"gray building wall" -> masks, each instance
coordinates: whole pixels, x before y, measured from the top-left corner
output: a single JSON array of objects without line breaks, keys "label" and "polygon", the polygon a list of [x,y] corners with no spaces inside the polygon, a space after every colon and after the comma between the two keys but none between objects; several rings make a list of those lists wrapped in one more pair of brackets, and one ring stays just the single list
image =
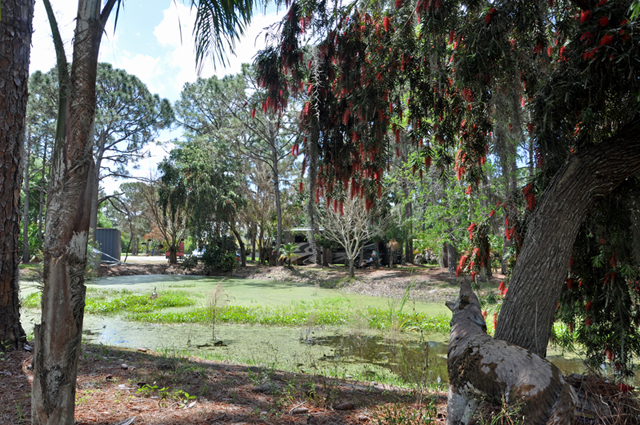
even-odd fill
[{"label": "gray building wall", "polygon": [[96,240],[99,248],[102,253],[101,262],[114,262],[120,260],[121,250],[121,233],[119,229],[103,228],[98,228],[96,231]]}]

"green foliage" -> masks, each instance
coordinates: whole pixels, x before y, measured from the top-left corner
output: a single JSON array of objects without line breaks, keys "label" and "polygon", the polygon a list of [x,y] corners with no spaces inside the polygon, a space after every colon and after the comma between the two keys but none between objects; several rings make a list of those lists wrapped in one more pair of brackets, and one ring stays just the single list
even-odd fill
[{"label": "green foliage", "polygon": [[226,271],[231,271],[237,266],[236,255],[236,246],[234,238],[226,234],[219,237],[212,237],[207,240],[206,251],[202,257],[202,261],[205,266],[215,270]]},{"label": "green foliage", "polygon": [[[135,313],[148,313],[170,307],[184,307],[194,305],[195,301],[190,297],[188,293],[180,291],[164,291],[158,294],[157,298],[152,298],[148,295],[139,295],[133,294],[126,290],[120,291],[110,291],[91,293],[87,295],[85,307],[85,313],[94,314],[116,314],[124,312]],[[22,306],[26,308],[39,308],[42,294],[39,292],[28,295],[22,302]]]},{"label": "green foliage", "polygon": [[289,268],[291,265],[291,261],[299,256],[295,252],[297,248],[297,244],[292,242],[292,243],[283,244],[280,249],[280,254],[279,260],[283,261],[287,261]]},{"label": "green foliage", "polygon": [[428,405],[407,405],[398,403],[385,405],[376,411],[372,416],[372,423],[378,425],[422,425],[435,424],[438,418],[437,405],[437,399],[431,396]]}]

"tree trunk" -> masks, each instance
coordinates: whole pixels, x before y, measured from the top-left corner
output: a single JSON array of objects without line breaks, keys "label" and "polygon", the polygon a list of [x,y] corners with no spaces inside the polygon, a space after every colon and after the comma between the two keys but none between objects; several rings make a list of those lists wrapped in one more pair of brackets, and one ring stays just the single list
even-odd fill
[{"label": "tree trunk", "polygon": [[349,272],[349,276],[350,278],[354,278],[355,276],[355,267],[354,262],[355,264],[355,258],[349,258],[348,261]]},{"label": "tree trunk", "polygon": [[98,54],[102,33],[115,0],[109,0],[101,14],[101,0],[79,0],[74,39],[71,72],[69,76],[65,53],[50,2],[44,1],[51,24],[58,65],[60,84],[59,111],[47,204],[44,249],[44,284],[41,323],[35,326],[34,371],[32,394],[32,424],[37,425],[73,425],[78,360],[81,349],[83,314],[86,289],[84,285],[93,183],[92,139],[96,104],[96,81]]},{"label": "tree trunk", "polygon": [[447,254],[448,270],[449,274],[450,274],[455,276],[458,259],[458,254],[455,245],[451,244],[452,243],[447,243]]},{"label": "tree trunk", "polygon": [[389,268],[392,269],[393,269],[394,259],[394,250],[390,249],[389,252]]},{"label": "tree trunk", "polygon": [[306,212],[310,230],[308,233],[308,241],[311,247],[313,255],[313,260],[317,265],[321,264],[321,256],[320,248],[317,244],[316,237],[319,233],[319,228],[317,219],[316,192],[317,188],[316,184],[317,176],[318,145],[319,131],[317,116],[314,112],[311,119],[310,135],[307,143],[308,175],[307,183],[309,195]]},{"label": "tree trunk", "polygon": [[40,243],[43,243],[44,237],[42,229],[43,229],[43,222],[44,204],[45,202],[44,195],[46,191],[45,186],[46,179],[45,178],[46,174],[47,152],[48,142],[48,138],[45,138],[43,150],[43,159],[42,166],[41,183],[39,193],[38,218],[37,217],[38,229],[37,235]]},{"label": "tree trunk", "polygon": [[2,114],[0,121],[0,179],[2,186],[0,193],[0,253],[0,343],[17,349],[24,343],[25,333],[20,323],[19,300],[19,271],[18,267],[20,259],[18,239],[20,228],[20,193],[22,181],[22,155],[24,144],[24,128],[28,95],[27,92],[28,72],[34,0],[3,0],[1,5],[2,11],[2,20],[0,24],[0,95],[0,110]]},{"label": "tree trunk", "polygon": [[23,224],[23,243],[22,262],[26,264],[30,262],[28,229],[29,231],[29,202],[30,198],[29,183],[30,159],[31,155],[31,147],[30,140],[31,136],[29,134],[27,141],[28,145],[26,159],[24,166],[24,183],[23,190],[24,194],[23,217],[22,216]]},{"label": "tree trunk", "polygon": [[[94,179],[93,186],[94,187],[91,201],[91,209],[90,232],[91,238],[95,239],[96,232],[97,226],[97,219],[99,203],[98,196],[99,198],[99,185],[100,171],[103,153],[102,151],[98,151],[96,158],[95,164],[96,164],[94,172],[90,178]],[[93,139],[92,142],[93,145]]]},{"label": "tree trunk", "polygon": [[[281,248],[282,240],[282,209],[280,196],[279,181],[278,158],[278,153],[275,147],[275,143],[272,143],[273,176],[275,196],[277,219],[277,230],[276,245],[275,249],[278,254]],[[270,129],[272,133],[272,137],[275,138],[277,134],[273,129]]]},{"label": "tree trunk", "polygon": [[241,261],[241,265],[242,267],[246,267],[246,251],[244,242],[243,242],[240,234],[235,227],[236,226],[232,226],[231,229],[235,236],[239,244],[240,248]]},{"label": "tree trunk", "polygon": [[541,356],[545,356],[556,307],[567,271],[574,242],[582,222],[594,203],[609,194],[622,182],[640,169],[640,118],[636,117],[632,122],[624,127],[613,138],[571,156],[565,166],[558,171],[541,198],[530,222],[510,284],[510,289],[503,304],[496,333],[497,337],[531,350]]},{"label": "tree trunk", "polygon": [[327,266],[331,263],[332,257],[332,252],[330,248],[324,248],[323,251],[322,260],[322,264],[323,266]]},{"label": "tree trunk", "polygon": [[440,268],[448,268],[448,256],[447,243],[443,243],[442,246],[442,250],[438,260]]}]

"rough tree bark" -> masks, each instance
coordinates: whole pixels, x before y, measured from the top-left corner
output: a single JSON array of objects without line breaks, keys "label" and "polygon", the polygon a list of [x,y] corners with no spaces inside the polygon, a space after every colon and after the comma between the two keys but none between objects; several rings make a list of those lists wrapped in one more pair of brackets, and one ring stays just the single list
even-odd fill
[{"label": "rough tree bark", "polygon": [[73,46],[72,67],[69,75],[62,41],[50,3],[46,0],[45,5],[50,22],[57,56],[60,85],[59,111],[47,204],[44,249],[44,284],[41,323],[35,327],[34,374],[32,393],[32,424],[37,425],[74,425],[74,412],[77,369],[81,346],[83,314],[86,289],[84,283],[93,179],[89,178],[95,167],[92,157],[93,130],[96,102],[96,81],[99,46],[106,22],[116,0],[108,0],[101,13],[101,0],[79,0]]},{"label": "rough tree bark", "polygon": [[25,333],[20,323],[19,302],[19,281],[18,266],[20,259],[18,242],[20,217],[20,193],[22,181],[22,155],[24,140],[24,129],[28,94],[27,89],[29,60],[34,0],[3,0],[2,5],[2,19],[0,23],[0,112],[0,183],[0,195],[0,347],[4,345],[18,348],[24,343]]},{"label": "rough tree bark", "polygon": [[23,179],[24,183],[23,187],[24,197],[23,212],[22,216],[23,226],[22,230],[23,234],[22,261],[25,264],[30,262],[29,244],[28,235],[29,221],[28,217],[29,211],[29,190],[30,182],[29,178],[31,153],[30,136],[27,136],[27,149],[24,167]]},{"label": "rough tree bark", "polygon": [[568,267],[573,245],[582,222],[594,203],[610,193],[627,178],[640,170],[640,116],[636,116],[632,121],[621,129],[618,134],[607,141],[591,147],[571,156],[563,168],[558,171],[541,198],[530,222],[499,318],[496,337],[516,344],[532,351],[541,356],[545,356],[556,307]]}]

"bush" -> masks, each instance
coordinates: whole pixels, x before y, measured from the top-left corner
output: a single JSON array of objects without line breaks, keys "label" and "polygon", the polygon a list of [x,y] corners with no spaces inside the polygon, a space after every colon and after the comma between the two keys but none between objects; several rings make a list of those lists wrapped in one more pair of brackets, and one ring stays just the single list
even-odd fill
[{"label": "bush", "polygon": [[209,239],[206,246],[206,250],[202,257],[203,264],[208,268],[223,271],[232,271],[236,266],[236,248],[235,241],[230,235],[224,235],[221,237],[216,237]]}]

